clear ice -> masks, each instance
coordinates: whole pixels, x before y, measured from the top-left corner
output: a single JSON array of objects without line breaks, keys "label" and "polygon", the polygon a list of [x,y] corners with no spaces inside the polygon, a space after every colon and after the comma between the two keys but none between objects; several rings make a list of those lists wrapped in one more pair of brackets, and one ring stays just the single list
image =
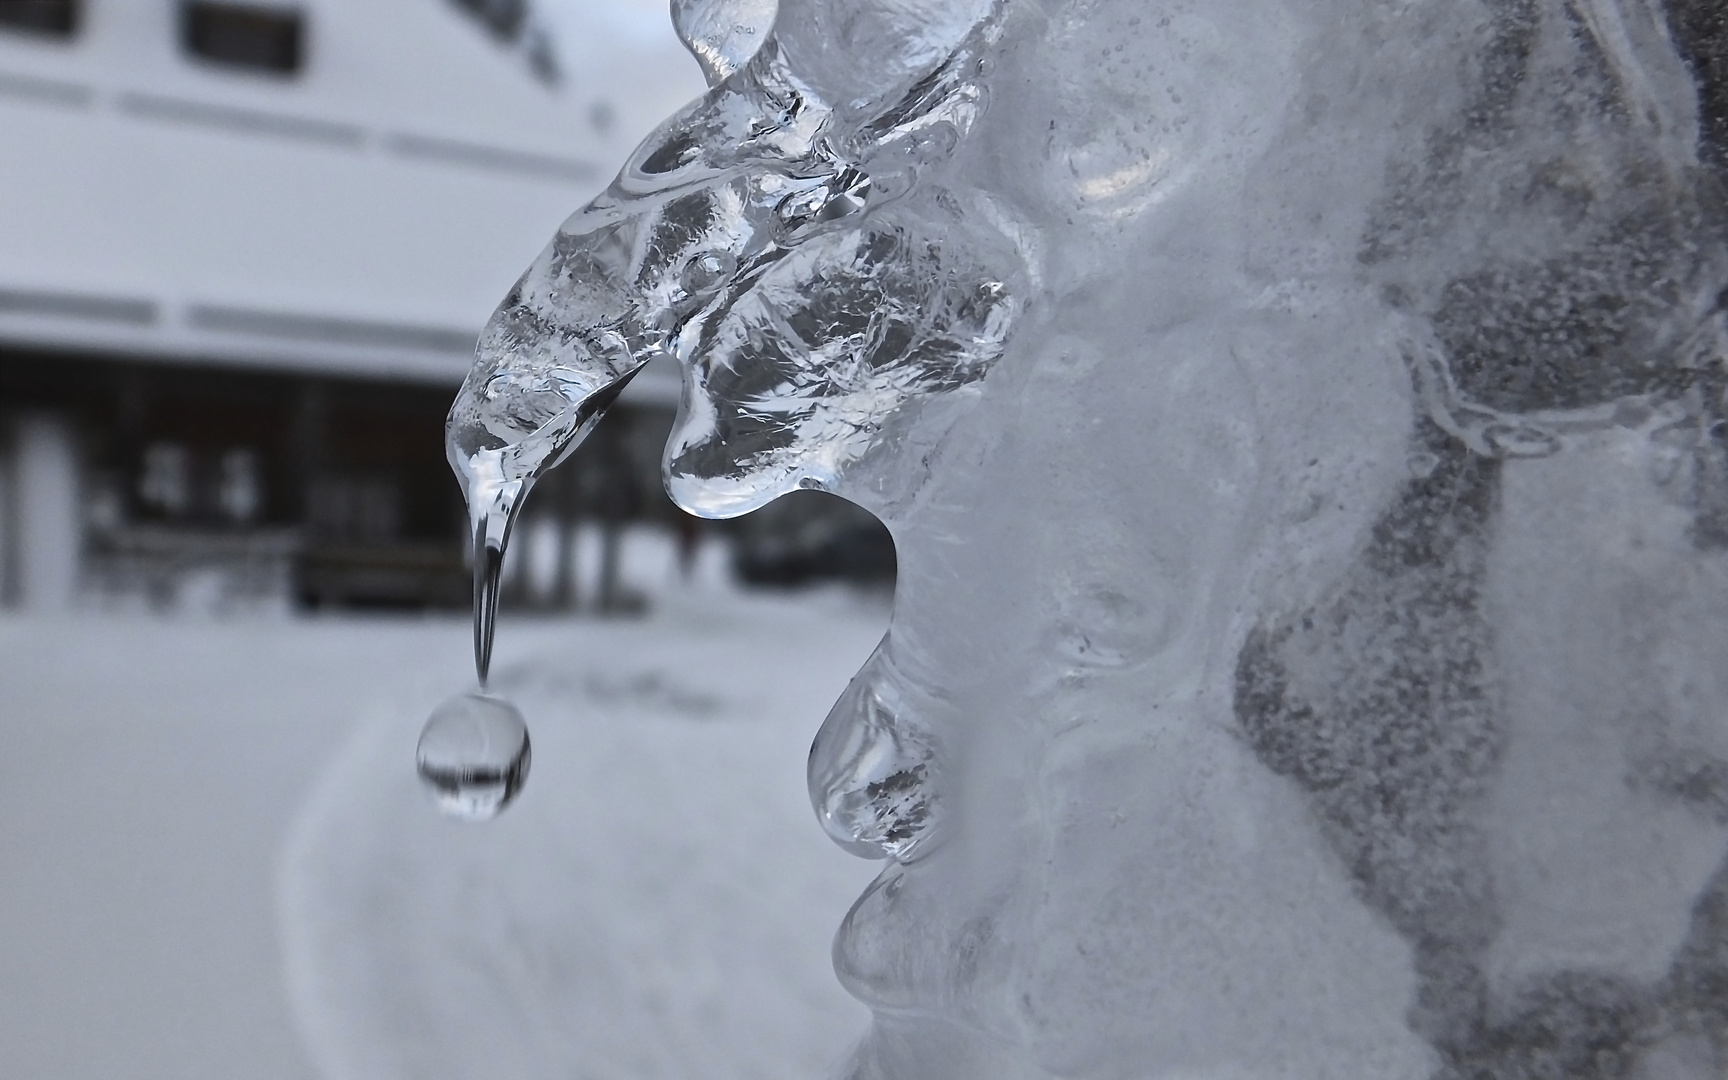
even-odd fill
[{"label": "clear ice", "polygon": [[568,220],[493,319],[451,418],[452,459],[470,489],[478,549],[502,548],[513,509],[650,356],[676,357],[686,386],[663,466],[673,501],[708,517],[743,514],[796,487],[832,491],[876,513],[895,535],[900,571],[891,631],[818,731],[808,767],[812,807],[842,848],[890,863],[844,918],[833,949],[837,975],[877,1018],[841,1073],[848,1080],[1386,1077],[1419,1080],[1717,1080],[1728,1073],[1728,31],[1718,0],[1311,0],[717,0],[674,3],[673,21],[711,85],[637,149],[609,190]]},{"label": "clear ice", "polygon": [[478,693],[467,693],[449,699],[434,711],[419,739],[416,756],[418,773],[441,811],[452,817],[469,821],[484,821],[495,817],[517,796],[528,774],[531,757],[529,732],[520,712],[508,701]]},{"label": "clear ice", "polygon": [[892,674],[885,645],[848,687],[818,731],[808,760],[808,788],[817,817],[830,837],[845,850],[866,858],[908,861],[916,850],[929,845],[938,816],[940,764],[932,735],[911,718],[905,691]]}]

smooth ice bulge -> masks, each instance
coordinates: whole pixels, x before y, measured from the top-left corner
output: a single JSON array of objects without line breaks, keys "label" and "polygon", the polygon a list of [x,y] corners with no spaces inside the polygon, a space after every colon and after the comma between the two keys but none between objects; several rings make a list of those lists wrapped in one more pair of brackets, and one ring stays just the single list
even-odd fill
[{"label": "smooth ice bulge", "polygon": [[784,0],[779,4],[680,3],[673,18],[712,86],[635,151],[611,189],[569,220],[495,318],[464,396],[463,462],[512,505],[650,354],[682,364],[685,398],[663,462],[673,500],[700,515],[738,515],[796,487],[823,487],[873,510],[893,531],[900,570],[890,635],[821,725],[809,761],[809,797],[824,830],[848,851],[896,860],[841,924],[836,968],[877,1019],[841,1074],[852,1080],[1321,1080],[1719,1080],[1728,1062],[1728,685],[1719,653],[1728,635],[1728,24],[1699,0],[1313,0]]},{"label": "smooth ice bulge", "polygon": [[772,24],[777,5],[775,0],[671,0],[671,12],[673,24],[680,38],[696,59],[710,86],[719,83],[743,65],[764,41]]},{"label": "smooth ice bulge", "polygon": [[531,759],[529,732],[520,712],[508,701],[478,693],[468,693],[450,699],[436,709],[422,731],[416,751],[417,772],[441,811],[451,817],[468,821],[483,821],[495,817],[518,795],[526,779]]},{"label": "smooth ice bulge", "polygon": [[[714,52],[715,5],[686,5],[678,23],[697,56],[725,56],[726,76],[640,148],[608,191],[569,219],[492,319],[450,419],[450,456],[469,490],[477,527],[494,544],[532,480],[573,448],[622,385],[654,354],[679,357],[691,384],[666,456],[668,483],[677,501],[712,517],[743,513],[797,486],[833,487],[857,471],[875,432],[908,418],[918,400],[951,393],[979,380],[999,355],[1018,307],[1009,284],[1022,271],[1019,254],[1003,235],[953,229],[968,197],[923,184],[920,178],[949,154],[979,112],[978,53],[983,33],[960,26],[943,61],[898,99],[837,103],[796,73],[771,35],[757,49]],[[825,367],[805,362],[811,354],[830,359]],[[730,18],[756,16],[727,7]]]},{"label": "smooth ice bulge", "polygon": [[933,736],[914,719],[892,673],[886,642],[831,710],[814,740],[808,760],[807,779],[812,805],[826,833],[843,849],[866,858],[891,858],[905,862],[931,841],[940,818],[940,763]]}]

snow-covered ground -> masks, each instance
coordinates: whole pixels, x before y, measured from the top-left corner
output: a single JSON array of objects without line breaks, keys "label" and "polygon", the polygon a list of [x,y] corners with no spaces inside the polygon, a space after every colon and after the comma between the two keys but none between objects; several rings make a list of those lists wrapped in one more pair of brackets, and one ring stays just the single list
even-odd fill
[{"label": "snow-covered ground", "polygon": [[488,826],[459,825],[437,817],[412,774],[419,722],[440,699],[469,685],[469,628],[459,620],[0,618],[0,1054],[8,1077],[334,1080],[492,1076],[581,1078],[816,1077],[867,1019],[834,983],[827,955],[833,927],[876,868],[833,850],[812,819],[803,791],[803,754],[824,713],[882,632],[886,606],[837,591],[778,597],[705,591],[665,597],[643,621],[502,619],[493,684],[520,704],[534,732],[533,769],[520,802]]}]

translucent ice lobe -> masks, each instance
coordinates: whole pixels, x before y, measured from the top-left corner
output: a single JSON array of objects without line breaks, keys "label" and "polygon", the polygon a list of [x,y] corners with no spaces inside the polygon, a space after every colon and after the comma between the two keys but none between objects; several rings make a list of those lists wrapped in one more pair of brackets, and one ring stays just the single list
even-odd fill
[{"label": "translucent ice lobe", "polygon": [[[1717,574],[1726,540],[1722,343],[1697,324],[1719,319],[1724,278],[1719,199],[1696,191],[1694,88],[1654,5],[1613,0],[1403,4],[1115,1],[1012,5],[1001,48],[955,42],[986,6],[973,0],[786,0],[759,50],[735,32],[767,7],[681,4],[674,18],[715,86],[644,145],[609,192],[571,222],[496,321],[475,392],[492,394],[465,454],[505,529],[537,471],[581,435],[584,408],[657,348],[684,364],[687,396],[665,463],[676,501],[720,517],[810,484],[858,498],[925,483],[894,524],[906,544],[895,640],[921,643],[916,686],[878,654],[822,724],[809,760],[810,798],[825,830],[848,851],[899,860],[849,915],[835,954],[841,978],[886,1020],[860,1053],[858,1078],[1370,1076],[1724,1076],[1722,793],[1722,694],[1709,663],[1728,607],[1672,568]],[[1703,598],[1681,661],[1637,659],[1669,614],[1668,588]],[[957,1020],[999,1035],[1017,1064],[948,1058],[936,1029]],[[1644,745],[1665,723],[1664,678],[1714,756]],[[1611,462],[1661,470],[1668,508],[1613,490]],[[1601,943],[1636,936],[1650,963],[1616,972]],[[1628,934],[1619,904],[1668,920],[1671,938]],[[1714,71],[1728,40],[1710,19],[1690,63]],[[1639,839],[1609,859],[1598,820],[1624,821]],[[1585,628],[1643,627],[1624,645]],[[1618,540],[1611,520],[1663,526]],[[1691,877],[1651,860],[1683,851]],[[1533,843],[1559,855],[1528,874]],[[999,865],[1002,901],[977,885]]]},{"label": "translucent ice lobe", "polygon": [[822,827],[841,848],[862,857],[908,860],[934,837],[939,815],[939,758],[933,738],[916,723],[897,684],[884,646],[852,682],[827,716],[812,745],[806,773],[811,801]]},{"label": "translucent ice lobe", "polygon": [[710,86],[718,84],[747,62],[764,41],[773,22],[777,6],[776,0],[672,0],[671,11],[674,28],[681,40],[697,60]]},{"label": "translucent ice lobe", "polygon": [[[760,271],[751,290],[703,321],[699,337],[686,336],[681,348],[695,354],[686,374],[693,387],[665,452],[668,489],[679,504],[700,513],[725,517],[748,511],[797,486],[815,486],[847,493],[845,481],[896,418],[908,416],[929,398],[956,392],[982,379],[1004,350],[1019,308],[1003,278],[1013,256],[967,243],[943,222],[888,208],[867,217],[866,227],[817,234]],[[821,193],[782,216],[797,229],[810,229],[810,222],[843,218],[858,186],[839,183]]]},{"label": "translucent ice lobe", "polygon": [[[624,289],[631,268],[615,230],[601,228],[584,235],[560,234],[536,262],[486,326],[478,345],[475,362],[449,412],[446,429],[446,452],[469,497],[470,515],[478,525],[494,510],[518,503],[531,482],[573,450],[625,385],[654,352],[657,341],[642,331]],[[487,537],[502,538],[502,521]]]},{"label": "translucent ice lobe", "polygon": [[524,783],[530,765],[530,742],[527,728],[519,711],[507,701],[479,694],[465,694],[451,699],[436,709],[422,731],[417,750],[417,770],[441,810],[449,816],[468,821],[483,821],[495,816],[516,797]]},{"label": "translucent ice lobe", "polygon": [[677,5],[679,30],[720,85],[665,124],[637,150],[609,190],[571,218],[491,321],[450,422],[450,459],[472,494],[469,505],[482,546],[501,544],[510,515],[536,477],[573,447],[619,386],[652,355],[671,351],[686,364],[687,400],[668,452],[669,487],[680,506],[713,517],[743,513],[796,486],[832,487],[871,445],[890,417],[922,398],[976,382],[999,356],[1017,309],[1007,284],[1018,264],[1011,247],[964,241],[954,227],[963,211],[937,188],[917,200],[922,175],[947,156],[983,109],[974,52],[983,38],[956,33],[921,78],[887,81],[883,99],[848,101],[844,115],[795,73],[767,31],[774,8],[754,3]]},{"label": "translucent ice lobe", "polygon": [[476,360],[450,410],[446,425],[446,456],[464,491],[474,545],[475,672],[485,684],[495,623],[497,577],[512,525],[535,480],[568,456],[595,425],[621,390],[657,349],[660,337],[643,329],[625,290],[632,268],[630,229],[590,214],[587,232],[561,232],[525,275],[486,326],[478,345]]}]

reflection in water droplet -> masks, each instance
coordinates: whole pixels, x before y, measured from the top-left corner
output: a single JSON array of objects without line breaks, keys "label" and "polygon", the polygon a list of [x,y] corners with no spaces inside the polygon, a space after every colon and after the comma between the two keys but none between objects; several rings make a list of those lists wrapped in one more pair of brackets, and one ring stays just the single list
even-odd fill
[{"label": "reflection in water droplet", "polygon": [[850,685],[824,721],[811,748],[807,777],[811,802],[825,831],[842,849],[865,858],[910,861],[915,850],[929,841],[937,812],[937,754],[932,741],[889,708],[875,681],[881,670],[880,653]]},{"label": "reflection in water droplet", "polygon": [[422,732],[417,749],[417,772],[433,795],[440,810],[448,816],[468,821],[483,821],[494,817],[518,795],[527,775],[531,758],[529,733],[521,713],[511,704],[498,698],[470,692],[446,701],[433,712]]}]

